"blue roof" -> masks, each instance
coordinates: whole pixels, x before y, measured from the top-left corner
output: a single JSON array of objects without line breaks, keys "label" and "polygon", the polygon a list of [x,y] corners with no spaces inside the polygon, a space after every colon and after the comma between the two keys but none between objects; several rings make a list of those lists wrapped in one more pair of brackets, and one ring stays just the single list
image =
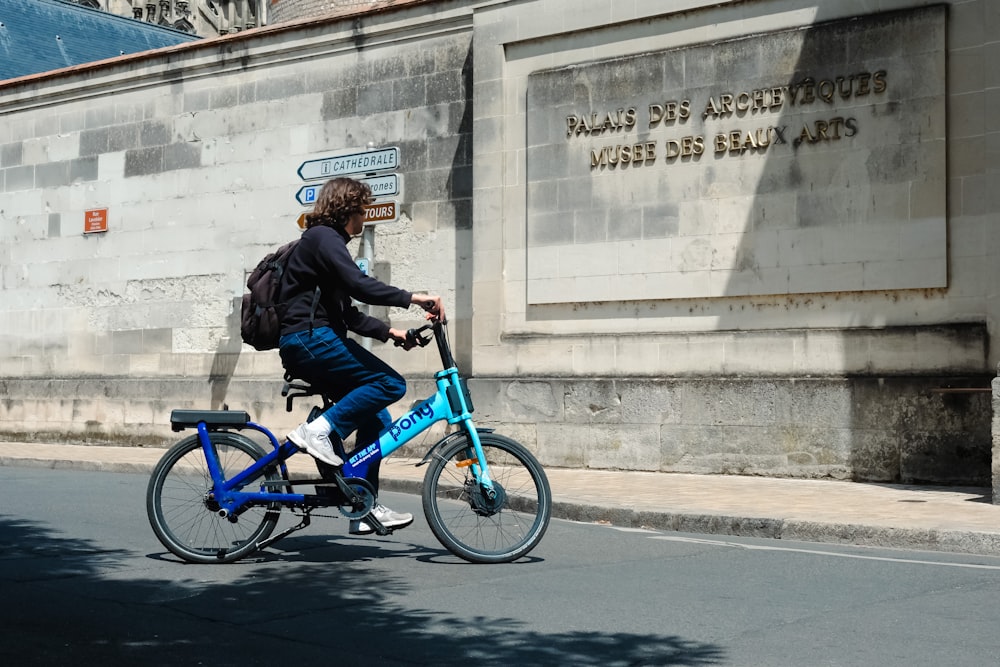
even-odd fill
[{"label": "blue roof", "polygon": [[188,42],[199,38],[195,35],[59,0],[0,0],[0,80],[13,78]]}]

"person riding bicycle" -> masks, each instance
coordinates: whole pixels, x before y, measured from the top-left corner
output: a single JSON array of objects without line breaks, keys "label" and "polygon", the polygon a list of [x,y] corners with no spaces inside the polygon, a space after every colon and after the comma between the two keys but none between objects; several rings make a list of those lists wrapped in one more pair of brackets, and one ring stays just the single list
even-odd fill
[{"label": "person riding bicycle", "polygon": [[[341,466],[342,440],[356,430],[355,450],[372,442],[392,423],[387,407],[405,397],[406,381],[397,371],[348,336],[348,332],[395,344],[409,351],[414,345],[403,332],[359,311],[352,299],[368,304],[406,308],[415,304],[426,310],[428,319],[445,317],[440,295],[414,294],[365,275],[348,252],[347,243],[364,229],[364,206],[373,200],[368,184],[349,178],[334,178],[321,187],[313,211],[305,215],[306,227],[281,279],[281,299],[288,307],[281,320],[279,352],[285,371],[327,394],[336,403],[313,421],[303,423],[287,434],[287,439],[314,457],[323,478],[328,478],[331,466]],[[387,528],[402,528],[413,522],[413,516],[376,504],[371,514]],[[357,518],[349,525],[351,534],[367,534],[375,531],[369,523]],[[379,465],[370,468],[367,478],[377,492]]]}]

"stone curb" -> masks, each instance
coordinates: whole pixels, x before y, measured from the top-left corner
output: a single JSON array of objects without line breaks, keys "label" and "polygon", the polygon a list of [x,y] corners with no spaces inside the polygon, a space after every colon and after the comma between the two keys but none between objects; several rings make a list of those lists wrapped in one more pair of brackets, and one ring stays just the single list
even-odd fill
[{"label": "stone curb", "polygon": [[736,536],[897,549],[946,552],[975,555],[1000,556],[1000,533],[980,533],[969,531],[944,531],[878,527],[859,524],[831,523],[711,514],[642,511],[560,502],[555,502],[553,509],[553,517],[588,523],[606,523],[614,526],[702,534]]}]

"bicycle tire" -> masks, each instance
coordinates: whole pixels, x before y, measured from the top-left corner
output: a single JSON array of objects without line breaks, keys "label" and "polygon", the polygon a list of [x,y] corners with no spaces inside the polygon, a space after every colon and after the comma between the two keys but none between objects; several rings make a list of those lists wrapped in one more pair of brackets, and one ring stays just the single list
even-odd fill
[{"label": "bicycle tire", "polygon": [[[279,503],[250,506],[232,521],[219,515],[217,507],[212,507],[208,494],[214,487],[197,434],[182,440],[168,450],[153,470],[147,489],[147,515],[153,531],[161,543],[172,553],[186,561],[194,563],[226,563],[235,561],[256,550],[260,542],[270,536],[276,525],[281,507]],[[225,478],[232,477],[266,454],[261,446],[243,435],[229,432],[211,432],[208,437],[216,450]],[[283,480],[278,468],[270,468],[264,471],[264,478],[270,481]]]},{"label": "bicycle tire", "polygon": [[514,561],[524,556],[537,546],[546,531],[551,516],[552,502],[550,487],[543,469],[535,458],[522,444],[500,435],[482,432],[480,439],[493,481],[502,495],[491,505],[480,494],[469,464],[475,455],[470,439],[465,433],[444,446],[432,459],[425,476],[422,494],[423,510],[433,534],[453,554],[472,563],[501,563]]}]

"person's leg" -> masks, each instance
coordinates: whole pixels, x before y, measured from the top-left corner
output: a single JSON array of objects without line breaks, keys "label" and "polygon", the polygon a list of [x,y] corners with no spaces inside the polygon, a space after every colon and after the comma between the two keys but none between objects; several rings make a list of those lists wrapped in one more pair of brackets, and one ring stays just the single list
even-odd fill
[{"label": "person's leg", "polygon": [[[288,435],[297,445],[299,438],[319,433],[325,437],[345,438],[351,431],[357,431],[355,450],[374,442],[391,422],[391,417],[386,407],[402,398],[406,390],[405,380],[387,364],[353,340],[341,338],[326,328],[309,333],[283,337],[281,349],[282,361],[288,371],[322,390],[337,403],[312,423],[303,425]],[[392,528],[402,528],[412,523],[413,517],[408,513],[397,513],[379,504],[372,510],[381,523]],[[365,477],[378,492],[379,485],[379,462],[368,467]],[[373,532],[366,522],[355,520],[351,522],[351,533],[362,534]],[[317,461],[321,475],[326,476],[332,470]],[[308,447],[308,453],[317,455]]]},{"label": "person's leg", "polygon": [[364,422],[404,396],[407,386],[401,375],[372,353],[353,340],[339,337],[326,327],[310,333],[293,334],[287,338],[298,337],[294,340],[283,340],[281,353],[286,369],[327,393],[337,403],[323,414],[333,433],[342,438],[346,437]]}]

